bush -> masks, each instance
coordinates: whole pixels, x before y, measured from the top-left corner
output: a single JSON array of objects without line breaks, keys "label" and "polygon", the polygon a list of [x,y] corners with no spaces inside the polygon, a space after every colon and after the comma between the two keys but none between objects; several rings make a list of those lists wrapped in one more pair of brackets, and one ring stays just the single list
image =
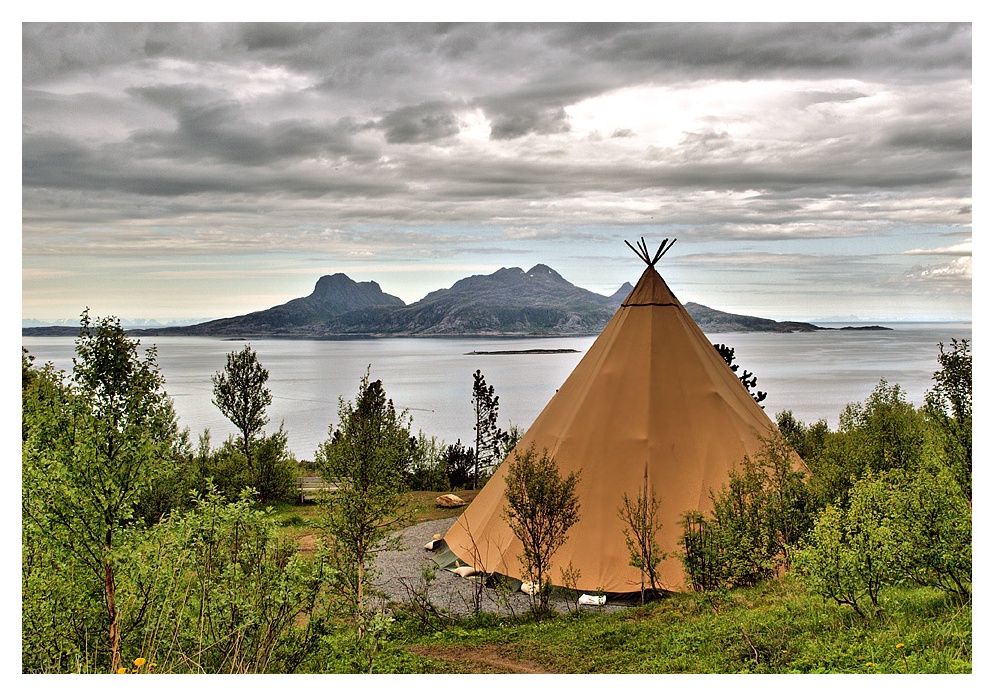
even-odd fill
[{"label": "bush", "polygon": [[684,516],[683,563],[692,587],[707,590],[719,589],[728,585],[747,586],[773,576],[781,569],[790,567],[794,549],[811,526],[813,517],[813,501],[802,472],[794,470],[793,450],[779,434],[771,432],[757,456],[747,458],[729,473],[728,483],[718,491],[710,492],[714,511],[706,518],[700,511],[691,511]]},{"label": "bush", "polygon": [[238,499],[244,489],[250,488],[254,489],[260,503],[291,502],[296,499],[296,480],[299,466],[287,446],[287,435],[282,426],[275,433],[252,440],[253,462],[251,468],[244,452],[242,444],[235,436],[229,436],[217,450],[211,450],[209,430],[202,433],[196,454],[192,458],[191,468],[195,473],[195,484],[192,488],[202,493],[213,490],[221,494],[226,501],[232,502]]},{"label": "bush", "polygon": [[938,588],[965,600],[971,596],[972,551],[972,524],[970,508],[952,473],[944,467],[910,472],[898,471],[867,476],[852,486],[847,507],[828,506],[818,517],[809,547],[803,551],[801,564],[815,592],[852,608],[862,615],[861,599],[868,598],[875,607],[881,587],[889,585],[910,584]]},{"label": "bush", "polygon": [[800,457],[806,462],[817,458],[824,449],[826,439],[830,431],[826,420],[822,419],[810,425],[796,419],[791,410],[784,410],[776,414],[776,420],[778,429],[787,442]]},{"label": "bush", "polygon": [[[314,646],[322,613],[316,605],[322,581],[320,566],[298,556],[293,543],[279,535],[274,520],[251,504],[252,493],[246,490],[237,502],[227,502],[215,490],[197,498],[193,510],[169,519],[149,532],[133,535],[125,568],[129,581],[121,587],[121,604],[128,621],[123,643],[128,658],[142,656],[160,672],[244,673],[293,672]],[[299,616],[309,616],[309,621],[299,622]]]},{"label": "bush", "polygon": [[848,404],[840,415],[839,431],[827,435],[823,449],[818,455],[806,461],[812,472],[812,486],[820,504],[837,503],[845,507],[851,485],[865,474],[896,469],[915,470],[931,459],[935,459],[935,445],[928,436],[928,428],[924,417],[906,398],[905,392],[897,385],[890,385],[882,379],[865,402]]},{"label": "bush", "polygon": [[475,459],[472,447],[463,447],[458,439],[454,445],[450,445],[445,449],[446,472],[449,482],[450,489],[466,489],[472,484],[472,472]]},{"label": "bush", "polygon": [[428,437],[423,432],[419,432],[417,438],[411,438],[411,457],[404,474],[405,484],[408,489],[415,491],[442,491],[450,489],[450,483],[447,471],[446,446],[434,437]]},{"label": "bush", "polygon": [[259,501],[263,503],[282,502],[293,502],[296,498],[296,480],[299,466],[288,447],[288,437],[282,424],[277,431],[254,442],[253,447],[255,462],[255,477],[251,487],[257,491]]},{"label": "bush", "polygon": [[942,368],[933,375],[935,385],[926,395],[923,410],[928,420],[936,427],[945,456],[945,460],[967,498],[972,500],[972,357],[968,340],[957,341],[953,338],[951,351],[946,353],[943,344],[939,344],[939,354],[937,359]]},{"label": "bush", "polygon": [[972,513],[969,502],[952,471],[945,467],[934,470],[921,470],[911,475],[901,472],[893,477],[892,498],[899,543],[898,570],[902,577],[920,586],[934,587],[963,598],[971,596],[972,574]]},{"label": "bush", "polygon": [[808,577],[811,589],[826,598],[851,607],[862,616],[867,616],[861,603],[866,597],[876,607],[881,588],[894,583],[897,578],[897,565],[899,541],[894,525],[892,502],[889,488],[880,477],[871,475],[857,482],[851,489],[849,505],[844,509],[830,504],[819,515],[815,522],[810,545],[798,555],[799,564]]},{"label": "bush", "polygon": [[703,514],[698,511],[689,511],[682,516],[683,533],[681,541],[683,550],[680,556],[686,574],[694,591],[700,593],[707,593],[724,589],[728,582],[728,574],[723,561],[719,538],[714,526],[710,524]]},{"label": "bush", "polygon": [[543,613],[547,610],[551,589],[551,558],[567,539],[569,530],[579,518],[579,503],[575,490],[580,477],[576,471],[562,478],[554,460],[544,451],[540,457],[533,446],[525,451],[516,453],[509,463],[505,477],[506,484],[504,516],[513,532],[523,545],[521,562],[528,580],[539,585],[537,612]]}]

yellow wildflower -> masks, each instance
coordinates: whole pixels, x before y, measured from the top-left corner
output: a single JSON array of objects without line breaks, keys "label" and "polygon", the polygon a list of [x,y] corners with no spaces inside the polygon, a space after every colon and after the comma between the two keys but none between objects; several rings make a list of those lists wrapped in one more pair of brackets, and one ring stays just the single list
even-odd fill
[{"label": "yellow wildflower", "polygon": [[134,660],[133,664],[137,667],[142,667],[146,662],[145,658],[141,657],[139,657]]},{"label": "yellow wildflower", "polygon": [[125,674],[127,673],[127,669],[122,667],[117,670],[117,674]]},{"label": "yellow wildflower", "polygon": [[872,665],[875,663],[870,662],[867,662],[865,666],[868,667],[874,666]]},{"label": "yellow wildflower", "polygon": [[897,649],[903,649],[905,646],[905,644],[903,643],[898,643],[896,646]]}]

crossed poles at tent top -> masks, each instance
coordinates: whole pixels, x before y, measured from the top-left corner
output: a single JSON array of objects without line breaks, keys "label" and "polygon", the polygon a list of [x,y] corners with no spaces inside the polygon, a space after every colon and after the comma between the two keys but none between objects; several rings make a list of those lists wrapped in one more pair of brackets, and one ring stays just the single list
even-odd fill
[{"label": "crossed poles at tent top", "polygon": [[677,239],[675,237],[671,242],[668,238],[663,240],[654,256],[650,257],[646,243],[643,236],[638,243],[637,241],[638,249],[626,240],[625,241],[626,245],[636,253],[638,257],[644,261],[647,265],[652,266],[670,249]]}]

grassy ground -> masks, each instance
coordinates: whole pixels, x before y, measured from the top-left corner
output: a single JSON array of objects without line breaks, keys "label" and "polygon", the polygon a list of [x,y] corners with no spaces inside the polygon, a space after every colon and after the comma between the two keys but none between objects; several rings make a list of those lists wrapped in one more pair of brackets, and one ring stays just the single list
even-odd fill
[{"label": "grassy ground", "polygon": [[381,670],[428,673],[470,672],[579,673],[721,673],[843,673],[847,674],[910,673],[970,674],[972,667],[972,607],[952,604],[939,592],[917,589],[895,589],[885,593],[879,615],[866,621],[850,610],[808,595],[798,577],[791,576],[753,588],[731,592],[716,607],[692,595],[679,595],[641,607],[609,614],[594,610],[537,622],[483,617],[425,635],[423,627],[402,621],[394,646],[382,656]]},{"label": "grassy ground", "polygon": [[[317,531],[317,523],[321,507],[312,501],[305,503],[277,503],[272,508],[272,513],[278,524],[283,527],[287,536],[294,539],[306,549],[309,540]],[[402,513],[411,525],[433,520],[458,517],[466,507],[444,508],[437,505],[434,500],[439,496],[450,491],[434,492],[416,491],[403,494]],[[464,490],[452,492],[468,504],[475,498],[480,490]]]},{"label": "grassy ground", "polygon": [[[751,588],[731,591],[721,598],[710,602],[699,596],[684,593],[640,607],[611,613],[585,608],[579,613],[535,621],[528,617],[500,617],[486,615],[458,622],[429,624],[399,612],[389,642],[378,656],[374,671],[392,673],[535,673],[710,674],[767,673],[897,674],[904,673],[964,674],[972,672],[972,605],[959,606],[939,592],[925,589],[889,589],[882,594],[879,614],[865,621],[848,608],[809,595],[799,577],[792,575]],[[272,514],[304,550],[316,531],[317,504],[276,506]],[[459,515],[464,508],[439,508],[434,501],[440,492],[406,493],[404,503],[412,524]],[[468,503],[475,497],[476,491],[455,492]]]}]

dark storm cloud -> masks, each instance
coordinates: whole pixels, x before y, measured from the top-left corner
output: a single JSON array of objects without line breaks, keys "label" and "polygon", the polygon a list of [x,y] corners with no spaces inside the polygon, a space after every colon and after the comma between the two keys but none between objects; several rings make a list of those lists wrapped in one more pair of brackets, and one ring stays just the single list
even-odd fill
[{"label": "dark storm cloud", "polygon": [[437,141],[458,134],[460,130],[458,118],[450,105],[437,102],[431,102],[394,110],[384,116],[375,126],[383,130],[387,143],[421,143]]},{"label": "dark storm cloud", "polygon": [[940,151],[952,151],[962,153],[968,153],[972,151],[972,129],[968,123],[960,123],[947,126],[924,125],[918,128],[911,127],[898,129],[888,133],[884,141],[886,145],[897,150],[922,149],[932,149]]},{"label": "dark storm cloud", "polygon": [[143,149],[148,148],[147,156],[175,158],[190,161],[212,160],[217,162],[248,166],[275,165],[288,159],[311,158],[342,155],[362,160],[369,160],[352,143],[352,136],[362,129],[349,119],[341,119],[332,125],[296,119],[288,119],[267,123],[249,120],[240,104],[233,100],[206,104],[177,111],[176,129],[169,131],[142,131],[132,135],[130,141]]},{"label": "dark storm cloud", "polygon": [[544,110],[530,109],[522,109],[511,112],[498,112],[492,114],[493,124],[491,128],[491,137],[496,140],[504,140],[517,138],[530,134],[536,134],[545,135],[569,132],[570,128],[565,109],[561,108]]}]

